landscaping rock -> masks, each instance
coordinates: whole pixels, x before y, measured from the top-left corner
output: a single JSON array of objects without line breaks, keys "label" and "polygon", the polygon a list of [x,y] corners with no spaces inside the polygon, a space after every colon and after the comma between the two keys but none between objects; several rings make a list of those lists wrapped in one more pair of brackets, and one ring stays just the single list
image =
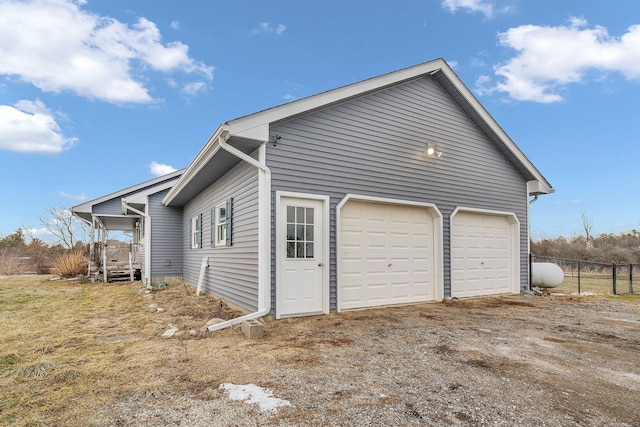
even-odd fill
[{"label": "landscaping rock", "polygon": [[148,306],[148,310],[151,312],[155,312],[159,308],[157,303],[153,303]]},{"label": "landscaping rock", "polygon": [[224,319],[216,318],[211,318],[206,324],[206,326],[209,326],[221,323],[225,321]]},{"label": "landscaping rock", "polygon": [[212,318],[199,330],[202,332],[208,332],[208,327],[214,325],[221,323],[222,323],[226,320],[218,318],[217,318]]},{"label": "landscaping rock", "polygon": [[178,331],[178,329],[174,328],[172,328],[167,330],[163,333],[162,338],[170,338],[174,336]]}]

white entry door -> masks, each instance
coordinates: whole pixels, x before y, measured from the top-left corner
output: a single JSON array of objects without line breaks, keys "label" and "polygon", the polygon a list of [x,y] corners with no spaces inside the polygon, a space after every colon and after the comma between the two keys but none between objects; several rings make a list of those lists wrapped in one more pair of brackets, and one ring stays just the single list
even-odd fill
[{"label": "white entry door", "polygon": [[276,289],[277,295],[277,317],[286,316],[306,315],[322,313],[326,311],[325,280],[325,262],[324,233],[324,203],[329,203],[323,200],[288,197],[281,197],[277,221],[277,254],[278,272]]}]

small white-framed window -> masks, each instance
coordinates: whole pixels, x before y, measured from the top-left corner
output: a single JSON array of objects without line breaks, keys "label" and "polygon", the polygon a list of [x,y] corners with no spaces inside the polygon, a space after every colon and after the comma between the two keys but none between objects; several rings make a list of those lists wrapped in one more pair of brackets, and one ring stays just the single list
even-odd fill
[{"label": "small white-framed window", "polygon": [[202,247],[202,214],[196,216],[191,218],[190,226],[191,230],[191,248],[193,249]]},{"label": "small white-framed window", "polygon": [[227,239],[227,209],[226,202],[215,207],[215,213],[216,211],[215,220],[215,230],[216,238],[215,242],[216,246],[222,246],[226,245]]},{"label": "small white-framed window", "polygon": [[217,204],[212,211],[211,217],[212,219],[211,224],[212,226],[211,235],[212,246],[232,246],[232,226],[233,204],[233,199],[229,198],[224,202]]}]

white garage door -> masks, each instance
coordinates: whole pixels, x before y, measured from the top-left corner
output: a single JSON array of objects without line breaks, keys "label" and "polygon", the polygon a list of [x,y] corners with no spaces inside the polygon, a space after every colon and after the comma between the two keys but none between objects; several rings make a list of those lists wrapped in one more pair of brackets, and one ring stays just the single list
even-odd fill
[{"label": "white garage door", "polygon": [[339,282],[340,290],[340,309],[348,309],[434,300],[434,221],[428,208],[359,201],[349,201],[340,209],[341,221],[339,256],[340,274]]},{"label": "white garage door", "polygon": [[517,287],[514,269],[514,239],[512,229],[513,225],[509,216],[484,214],[468,212],[459,212],[453,217],[452,224],[451,259],[452,265],[452,297],[464,297],[508,293],[513,291]]}]

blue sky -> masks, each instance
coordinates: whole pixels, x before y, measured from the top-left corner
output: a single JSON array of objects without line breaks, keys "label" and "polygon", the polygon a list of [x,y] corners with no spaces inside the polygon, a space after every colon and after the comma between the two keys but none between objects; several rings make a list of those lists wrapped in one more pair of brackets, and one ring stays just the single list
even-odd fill
[{"label": "blue sky", "polygon": [[617,233],[640,228],[640,195],[637,163],[640,157],[640,2],[634,0],[597,2],[578,0],[500,0],[306,1],[225,1],[192,0],[188,2],[49,0],[27,1],[0,0],[0,236],[22,227],[45,239],[38,217],[46,217],[46,209],[72,206],[188,165],[220,123],[273,106],[440,57],[446,59],[474,94],[556,189],[556,193],[542,197],[531,206],[531,231],[534,238],[582,234],[582,211],[593,221],[593,233]]}]

